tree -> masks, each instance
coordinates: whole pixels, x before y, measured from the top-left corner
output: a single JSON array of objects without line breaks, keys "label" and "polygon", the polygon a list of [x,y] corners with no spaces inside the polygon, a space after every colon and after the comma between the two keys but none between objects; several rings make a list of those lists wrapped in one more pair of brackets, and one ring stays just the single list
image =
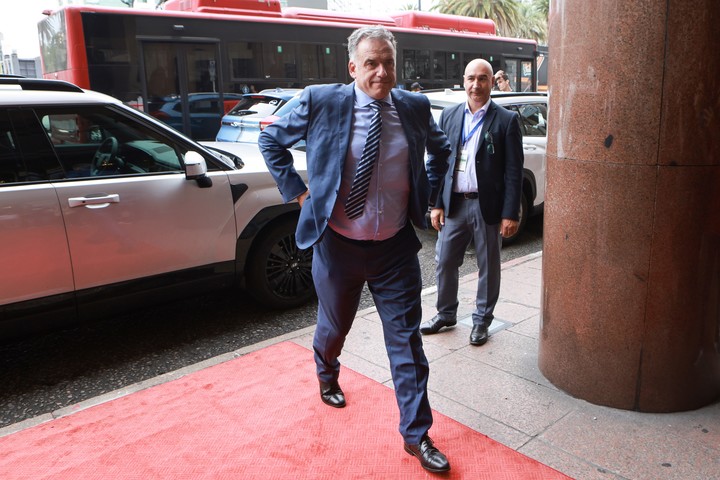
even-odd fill
[{"label": "tree", "polygon": [[539,12],[539,13],[543,15],[543,17],[547,19],[549,15],[549,0],[532,0],[532,3]]},{"label": "tree", "polygon": [[494,21],[497,27],[498,34],[505,36],[511,36],[512,32],[516,31],[523,20],[520,15],[521,0],[441,0],[438,4],[431,9],[441,13],[459,15],[478,18],[490,19]]},{"label": "tree", "polygon": [[523,3],[520,8],[520,15],[522,19],[521,23],[508,35],[513,37],[534,39],[540,44],[547,44],[547,35],[548,27],[547,23],[548,17],[548,0],[533,0],[532,3],[528,2]]}]

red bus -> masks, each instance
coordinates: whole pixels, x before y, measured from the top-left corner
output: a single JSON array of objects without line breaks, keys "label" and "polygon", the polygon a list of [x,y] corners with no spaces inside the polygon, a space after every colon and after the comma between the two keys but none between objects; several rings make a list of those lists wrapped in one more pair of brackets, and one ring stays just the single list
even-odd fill
[{"label": "red bus", "polygon": [[398,42],[397,63],[398,87],[407,89],[416,80],[426,88],[451,87],[460,84],[462,71],[469,60],[479,57],[487,59],[495,68],[507,72],[516,90],[536,90],[536,41],[496,37],[494,21],[482,19],[411,11],[388,15],[359,15],[304,8],[282,8],[278,0],[169,0],[163,10],[141,10],[72,5],[51,12],[38,24],[44,78],[64,79],[82,87],[105,93],[151,113],[162,107],[164,116],[174,120],[173,126],[191,135],[191,123],[204,115],[218,120],[239,94],[277,87],[294,88],[321,83],[347,83],[351,81],[347,71],[347,37],[358,26],[381,23],[394,33]]}]

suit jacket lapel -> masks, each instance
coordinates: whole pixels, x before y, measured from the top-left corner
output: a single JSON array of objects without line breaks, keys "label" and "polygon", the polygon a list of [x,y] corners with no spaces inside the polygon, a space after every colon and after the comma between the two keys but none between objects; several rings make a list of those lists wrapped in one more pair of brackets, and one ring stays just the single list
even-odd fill
[{"label": "suit jacket lapel", "polygon": [[480,133],[481,137],[478,146],[478,154],[486,150],[485,146],[486,140],[486,134],[490,127],[494,121],[496,116],[497,107],[495,103],[491,101],[491,102],[486,113],[486,117],[483,123]]},{"label": "suit jacket lapel", "polygon": [[406,137],[410,151],[413,151],[414,147],[414,136],[412,131],[411,131],[409,119],[412,115],[412,113],[408,108],[406,104],[398,101],[392,90],[391,95],[395,108],[396,109]]},{"label": "suit jacket lapel", "polygon": [[[463,144],[462,146],[464,130],[465,114],[465,104],[461,104],[459,108],[457,108],[454,114],[454,118],[449,120],[451,121],[450,125],[456,129],[452,134],[457,141],[458,148],[458,152],[462,150]],[[451,142],[454,139],[450,138]]]},{"label": "suit jacket lapel", "polygon": [[340,90],[337,100],[340,106],[339,122],[338,129],[339,135],[337,135],[338,147],[338,151],[343,154],[342,161],[346,158],[349,147],[351,129],[353,122],[354,94],[354,81]]},{"label": "suit jacket lapel", "polygon": [[417,137],[412,127],[413,122],[411,120],[413,116],[413,113],[406,102],[399,101],[393,91],[391,91],[391,96],[405,135],[408,144],[409,160],[411,171],[411,178],[416,178],[417,172],[417,157],[415,154],[416,150]]}]

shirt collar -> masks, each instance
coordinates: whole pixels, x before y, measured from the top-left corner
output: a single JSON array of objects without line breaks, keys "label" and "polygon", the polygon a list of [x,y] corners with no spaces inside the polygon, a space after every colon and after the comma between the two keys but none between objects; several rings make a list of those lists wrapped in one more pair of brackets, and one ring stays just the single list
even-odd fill
[{"label": "shirt collar", "polygon": [[[376,100],[368,95],[363,91],[355,83],[354,87],[355,97],[356,104],[361,107],[366,107]],[[388,105],[393,105],[392,97],[389,93],[386,97],[380,100],[381,101]]]},{"label": "shirt collar", "polygon": [[473,114],[470,109],[469,104],[466,102],[464,111],[466,115],[469,115],[474,118],[480,118],[480,117],[481,112],[483,117],[484,117],[487,112],[488,109],[491,102],[490,98],[482,107]]}]

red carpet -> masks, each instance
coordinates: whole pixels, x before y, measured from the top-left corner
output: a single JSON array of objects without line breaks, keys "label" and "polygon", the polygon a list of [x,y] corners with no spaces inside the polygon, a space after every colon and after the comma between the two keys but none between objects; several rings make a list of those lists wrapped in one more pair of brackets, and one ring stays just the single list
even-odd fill
[{"label": "red carpet", "polygon": [[320,403],[312,352],[293,343],[282,343],[160,385],[0,438],[0,480],[68,479],[139,480],[166,479],[329,479],[414,479],[418,478],[547,480],[567,477],[438,413],[431,433],[436,443],[450,458],[452,469],[450,474],[439,476],[426,473],[415,459],[404,452],[400,435],[397,431],[398,415],[393,390],[344,367],[340,379],[347,396],[348,406],[344,409],[333,409]]}]

